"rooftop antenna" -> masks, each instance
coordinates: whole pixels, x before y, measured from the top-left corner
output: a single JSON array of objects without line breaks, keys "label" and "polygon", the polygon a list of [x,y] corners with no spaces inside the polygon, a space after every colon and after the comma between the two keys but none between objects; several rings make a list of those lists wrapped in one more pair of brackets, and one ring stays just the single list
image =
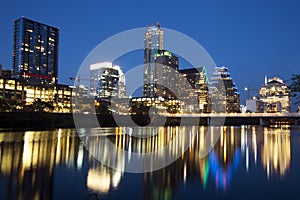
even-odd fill
[{"label": "rooftop antenna", "polygon": [[265,84],[266,86],[268,81],[267,80],[267,75],[265,75]]},{"label": "rooftop antenna", "polygon": [[158,21],[157,24],[158,28],[160,28],[160,23]]}]

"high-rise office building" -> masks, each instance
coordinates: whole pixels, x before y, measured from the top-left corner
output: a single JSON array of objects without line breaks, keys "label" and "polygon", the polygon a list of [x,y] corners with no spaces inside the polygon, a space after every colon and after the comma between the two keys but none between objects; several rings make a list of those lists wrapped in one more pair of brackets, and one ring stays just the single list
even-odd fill
[{"label": "high-rise office building", "polygon": [[147,26],[147,30],[145,34],[144,41],[144,77],[143,96],[146,97],[155,97],[155,89],[156,69],[155,59],[154,55],[158,50],[162,50],[163,48],[163,37],[164,31],[160,29],[160,24],[156,23],[158,24]]},{"label": "high-rise office building", "polygon": [[179,89],[178,76],[178,57],[174,55],[169,51],[165,50],[158,50],[154,53],[155,69],[153,86],[154,90],[154,93],[152,97],[162,97],[167,100],[179,99],[178,98],[179,92],[178,87]]},{"label": "high-rise office building", "polygon": [[[209,102],[208,87],[208,83],[209,83],[206,72],[206,68],[204,67],[201,67],[197,68],[192,68],[179,70],[180,73],[184,76],[187,81],[188,82],[185,81],[181,82],[180,89],[181,99],[185,101],[188,105],[185,109],[189,111],[193,111],[197,112],[204,113],[210,112]],[[193,99],[197,99],[197,101],[193,101]],[[195,105],[192,104],[196,102],[197,104]],[[186,85],[186,84],[190,84],[191,85]]]},{"label": "high-rise office building", "polygon": [[276,77],[270,79],[268,79],[262,87],[261,86],[260,93],[260,100],[264,102],[265,104],[265,112],[290,112],[290,91],[287,85],[280,78]]},{"label": "high-rise office building", "polygon": [[42,85],[57,84],[58,66],[58,51],[59,29],[54,27],[43,24],[23,17],[14,21],[13,53],[13,64],[12,77],[20,80],[21,82],[29,84]]},{"label": "high-rise office building", "polygon": [[210,100],[212,112],[218,113],[222,113],[222,112],[226,113],[239,112],[240,110],[240,94],[238,93],[234,83],[230,74],[227,67],[223,66],[221,67],[216,67],[214,70],[209,89],[210,96]]},{"label": "high-rise office building", "polygon": [[125,78],[125,76],[121,69],[119,65],[114,65],[110,62],[101,62],[103,63],[98,63],[90,65],[91,78],[90,91],[90,95],[96,98],[111,98],[113,97],[122,98],[126,97]]}]

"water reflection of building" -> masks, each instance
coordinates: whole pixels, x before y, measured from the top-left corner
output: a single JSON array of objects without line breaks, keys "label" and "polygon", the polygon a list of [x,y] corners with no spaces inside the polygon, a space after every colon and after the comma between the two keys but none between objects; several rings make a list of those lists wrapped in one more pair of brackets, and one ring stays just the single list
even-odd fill
[{"label": "water reflection of building", "polygon": [[[170,198],[176,193],[180,183],[186,184],[189,179],[200,179],[205,188],[209,179],[213,178],[218,187],[226,189],[229,185],[234,175],[240,161],[240,151],[241,141],[239,136],[240,128],[212,127],[168,127],[124,128],[126,127],[113,130],[102,130],[104,135],[115,133],[107,138],[114,144],[116,148],[124,149],[133,153],[149,153],[163,148],[170,144],[169,149],[171,154],[178,154],[179,158],[172,164],[159,170],[144,174],[143,188],[144,188],[143,198],[148,199],[154,199]],[[110,192],[112,187],[116,189],[122,178],[125,167],[130,161],[130,155],[127,156],[111,151],[110,147],[105,142],[106,137],[98,134],[96,130],[88,139],[89,150],[95,158],[100,158],[110,166],[114,165],[117,171],[104,166],[97,161],[90,159],[90,165],[88,173],[87,182],[88,188],[101,194],[106,194]],[[208,128],[212,134],[209,138],[219,133],[221,136],[212,153],[203,158],[202,152],[206,145],[204,139],[207,135]],[[188,142],[190,147],[186,152],[183,145],[181,145]],[[219,180],[220,174],[222,175],[224,180]]]},{"label": "water reflection of building", "polygon": [[64,131],[63,136],[61,130],[53,131],[33,132],[27,131],[23,133],[0,133],[0,174],[5,176],[7,188],[5,196],[8,199],[53,199],[54,175],[54,167],[58,165],[64,165],[76,168],[80,168],[82,164],[84,154],[82,146],[79,145],[79,139],[75,137],[70,131]]},{"label": "water reflection of building", "polygon": [[102,194],[108,194],[112,186],[115,189],[117,189],[123,175],[123,172],[122,172],[118,170],[114,170],[106,166],[99,163],[99,165],[93,165],[89,167],[87,178],[87,186],[89,189]]},{"label": "water reflection of building", "polygon": [[[112,155],[109,147],[106,142],[106,136],[101,135],[97,134],[97,129],[91,131],[91,135],[84,137],[85,141],[90,153],[89,156],[89,166],[87,178],[87,187],[91,190],[101,194],[108,194],[111,188],[117,189],[123,175],[124,171],[124,165],[125,167],[124,158],[120,154],[116,155]],[[112,129],[108,129],[108,133],[104,130],[102,131],[106,134],[118,133],[118,127],[116,130]],[[106,163],[110,166],[113,166],[113,162],[115,165],[115,170],[103,164]],[[101,161],[104,163],[99,162]]]},{"label": "water reflection of building", "polygon": [[[175,193],[180,184],[188,184],[190,180],[200,180],[205,191],[211,179],[217,189],[227,190],[230,186],[231,182],[234,178],[238,169],[244,166],[244,171],[249,172],[251,167],[254,167],[259,164],[260,149],[262,152],[262,163],[265,168],[265,159],[273,169],[277,169],[281,176],[287,173],[290,163],[290,146],[288,133],[280,137],[279,141],[273,134],[269,134],[272,129],[263,130],[261,127],[250,127],[244,126],[242,127],[210,127],[211,131],[215,134],[219,131],[220,137],[214,148],[210,154],[203,158],[200,156],[204,146],[204,139],[207,134],[207,127],[200,127],[196,132],[194,140],[188,150],[175,162],[167,167],[144,175],[144,198],[148,199],[159,198],[169,198]],[[280,154],[273,151],[280,151],[279,146],[285,149]],[[281,145],[277,144],[281,141]],[[267,136],[264,134],[266,132]]]},{"label": "water reflection of building", "polygon": [[[201,180],[204,188],[206,188],[209,177],[213,175],[214,181],[218,181],[216,174],[223,173],[225,177],[229,177],[228,185],[234,174],[234,170],[236,170],[240,161],[240,142],[239,137],[235,137],[233,128],[226,130],[226,128],[212,127],[209,128],[203,127],[198,128],[194,127],[195,128],[184,130],[195,134],[189,145],[191,147],[186,151],[182,152],[182,155],[172,164],[162,169],[144,174],[144,184],[143,186],[144,190],[143,199],[169,199],[176,193],[180,183],[186,184],[191,179]],[[211,154],[202,158],[202,152],[206,145],[204,141],[206,136],[213,137],[215,132],[220,132],[221,138],[214,149],[213,154],[215,155],[214,159],[209,158]],[[171,147],[170,151],[176,151],[171,148],[177,148],[177,144]],[[181,137],[179,143],[186,142]],[[223,184],[217,184],[218,187],[223,187]],[[208,128],[211,134],[213,135],[208,135]],[[221,162],[214,162],[217,160],[221,160]],[[164,135],[168,135],[167,131]],[[221,151],[223,155],[219,155]],[[237,133],[238,129],[236,129]]]},{"label": "water reflection of building", "polygon": [[[117,128],[108,128],[102,130],[103,135],[93,132],[89,134],[85,131],[78,133],[83,141],[87,142],[90,154],[87,154],[81,141],[71,130],[63,130],[36,132],[12,133],[0,133],[0,177],[5,179],[7,187],[5,197],[13,199],[39,198],[48,199],[53,198],[54,178],[55,167],[60,166],[77,170],[86,170],[86,183],[87,189],[96,193],[108,195],[114,190],[119,189],[127,164],[131,161],[129,156],[112,152],[103,139],[109,139],[115,149],[124,149],[132,153],[152,152],[164,148],[168,143],[170,153],[179,155],[176,161],[162,169],[143,174],[143,181],[134,184],[143,183],[143,199],[169,199],[177,193],[182,184],[186,185],[197,182],[201,182],[199,190],[211,190],[212,186],[219,190],[227,190],[237,175],[237,169],[250,172],[251,168],[262,165],[265,169],[267,176],[276,175],[283,176],[288,172],[291,161],[291,154],[290,131],[270,128],[242,126],[243,127],[146,127],[131,128],[127,127]],[[209,155],[203,156],[202,152],[206,147],[205,138],[219,136],[216,145],[212,143],[207,144],[214,147]],[[98,161],[99,156],[110,165],[114,165],[117,170],[107,167]],[[183,143],[188,144],[189,148],[185,151]]]},{"label": "water reflection of building", "polygon": [[[161,130],[160,135],[158,135],[158,139],[161,145],[160,149],[172,141],[172,145],[170,145],[170,153],[181,152],[180,156],[174,163],[156,171],[147,173],[144,174],[143,187],[143,199],[170,199],[176,193],[179,186],[181,182],[186,180],[187,176],[187,171],[188,163],[185,162],[185,158],[187,153],[183,148],[182,143],[189,142],[191,146],[194,137],[183,137],[188,133],[198,133],[197,127],[188,128],[186,127],[168,127]],[[154,147],[149,151],[154,151],[155,149]]]},{"label": "water reflection of building", "polygon": [[241,160],[240,141],[237,136],[240,130],[233,127],[221,127],[219,131],[220,131],[220,139],[215,146],[213,151],[209,154],[209,158],[210,168],[212,176],[215,180],[217,187],[225,190],[228,188],[231,181],[236,171],[239,166]]},{"label": "water reflection of building", "polygon": [[278,174],[276,175],[284,176],[289,169],[290,168],[291,158],[291,153],[290,134],[290,130],[282,130],[278,129],[272,130],[268,130],[268,128],[264,128],[264,142],[262,146],[262,163],[266,171],[268,177],[273,174]]}]

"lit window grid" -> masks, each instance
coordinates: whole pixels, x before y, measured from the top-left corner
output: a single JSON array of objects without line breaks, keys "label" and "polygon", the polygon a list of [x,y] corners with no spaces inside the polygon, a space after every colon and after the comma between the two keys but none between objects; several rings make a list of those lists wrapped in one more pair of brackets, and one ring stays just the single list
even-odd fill
[{"label": "lit window grid", "polygon": [[5,90],[9,90],[10,91],[14,94],[25,94],[19,100],[25,101],[27,105],[29,105],[34,101],[38,99],[40,99],[43,101],[53,101],[55,105],[56,104],[58,103],[54,98],[57,93],[57,99],[61,99],[60,103],[64,106],[71,107],[71,95],[72,93],[71,88],[67,87],[69,86],[64,86],[59,88],[53,87],[45,87],[28,85],[24,85],[22,86],[17,80],[11,79],[4,79],[0,78],[0,94],[3,94]]}]

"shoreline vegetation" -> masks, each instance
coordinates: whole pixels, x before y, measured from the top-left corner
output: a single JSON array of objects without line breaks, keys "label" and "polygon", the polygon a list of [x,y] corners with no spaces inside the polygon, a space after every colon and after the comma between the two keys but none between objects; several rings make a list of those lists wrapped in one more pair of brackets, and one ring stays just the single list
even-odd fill
[{"label": "shoreline vegetation", "polygon": [[[104,114],[94,114],[72,113],[61,113],[39,112],[0,112],[0,128],[9,129],[40,129],[63,128],[95,128],[99,127],[144,126],[148,126],[151,120],[151,126],[162,126],[201,125],[205,126],[209,125],[209,118],[203,117],[182,119],[179,117],[164,117],[156,115],[149,116],[148,114],[138,114],[129,116],[119,115],[113,115],[108,113]],[[246,125],[262,125],[259,118],[251,118],[247,117],[239,118],[233,118],[228,117],[211,120],[216,126],[223,125],[235,126]],[[281,125],[285,125],[289,124],[294,125],[299,125],[300,118],[292,122],[287,119],[280,119]],[[131,122],[128,122],[129,117]],[[276,123],[278,124],[278,119]]]}]

